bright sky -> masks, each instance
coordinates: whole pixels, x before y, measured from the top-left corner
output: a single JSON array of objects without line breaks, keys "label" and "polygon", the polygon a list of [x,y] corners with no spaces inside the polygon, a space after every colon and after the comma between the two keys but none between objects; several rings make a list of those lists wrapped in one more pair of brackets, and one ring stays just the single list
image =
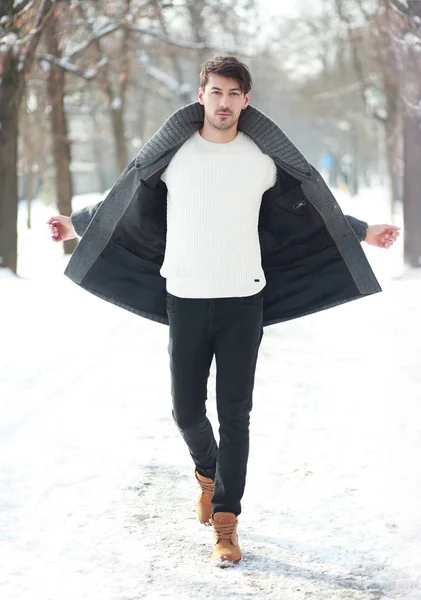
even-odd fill
[{"label": "bright sky", "polygon": [[291,0],[258,0],[262,8],[262,12],[266,12],[269,17],[286,15],[290,16],[296,14],[299,7],[300,3],[303,3],[303,0],[296,0],[295,2],[291,2]]},{"label": "bright sky", "polygon": [[287,16],[289,17],[299,15],[304,9],[307,11],[321,5],[321,0],[258,0],[261,7],[262,15],[268,18]]}]

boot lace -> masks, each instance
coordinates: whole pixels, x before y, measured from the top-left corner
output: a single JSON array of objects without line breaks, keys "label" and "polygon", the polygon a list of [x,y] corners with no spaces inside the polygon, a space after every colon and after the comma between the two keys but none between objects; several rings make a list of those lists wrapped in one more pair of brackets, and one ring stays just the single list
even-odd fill
[{"label": "boot lace", "polygon": [[235,521],[231,523],[216,523],[213,520],[213,526],[218,539],[219,540],[223,539],[224,540],[229,540],[231,541],[234,534],[236,530],[237,522]]}]

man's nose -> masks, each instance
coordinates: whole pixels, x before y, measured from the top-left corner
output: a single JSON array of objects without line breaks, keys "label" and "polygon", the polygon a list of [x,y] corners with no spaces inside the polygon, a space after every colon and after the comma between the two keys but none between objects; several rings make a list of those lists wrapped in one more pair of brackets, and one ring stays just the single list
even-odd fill
[{"label": "man's nose", "polygon": [[221,95],[220,102],[220,107],[223,108],[229,108],[229,98],[227,94],[227,96],[223,95]]}]

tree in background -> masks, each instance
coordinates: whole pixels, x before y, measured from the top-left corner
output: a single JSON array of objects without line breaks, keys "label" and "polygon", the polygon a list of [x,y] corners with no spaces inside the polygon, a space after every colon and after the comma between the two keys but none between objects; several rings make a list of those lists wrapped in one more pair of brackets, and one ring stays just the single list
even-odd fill
[{"label": "tree in background", "polygon": [[[382,121],[385,127],[387,156],[392,202],[402,200],[404,217],[404,261],[412,267],[421,267],[421,205],[419,189],[419,166],[421,162],[421,84],[420,80],[421,66],[421,2],[404,2],[400,0],[378,0],[374,3],[351,0],[335,0],[338,13],[347,26],[356,74],[360,79],[363,98],[369,108],[370,91],[377,88],[383,96],[383,106],[380,111],[374,107],[370,114]],[[373,72],[369,80],[363,78],[362,41],[355,37],[356,21],[350,15],[357,9],[365,18],[367,36],[376,55]]]},{"label": "tree in background", "polygon": [[[325,147],[338,163],[336,153],[348,159],[347,182],[352,193],[357,191],[359,181],[370,182],[367,167],[373,156],[385,150],[392,211],[402,205],[404,216],[404,260],[411,267],[421,267],[421,205],[419,191],[419,166],[421,162],[421,2],[408,2],[401,0],[327,0],[312,13],[306,8],[299,17],[283,22],[273,43],[286,59],[284,68],[301,89],[302,101],[295,107],[309,124],[309,131],[320,130],[319,148]],[[381,124],[381,130],[374,123]]]},{"label": "tree in background", "polygon": [[[278,69],[287,75],[289,82],[280,98],[282,104],[290,102],[289,97],[293,97],[291,118],[295,120],[294,128],[300,136],[301,146],[311,161],[329,170],[329,180],[332,185],[346,184],[351,194],[357,194],[360,183],[368,184],[373,175],[379,172],[379,161],[375,159],[379,143],[378,129],[368,114],[360,92],[360,82],[356,75],[346,27],[337,13],[334,1],[330,0],[313,9],[305,6],[298,17],[290,17],[281,21],[267,51],[271,55],[284,57]],[[370,77],[370,62],[367,53],[364,57],[364,71],[361,76],[364,80]]]},{"label": "tree in background", "polygon": [[[71,146],[68,133],[68,124],[65,109],[65,71],[60,65],[61,54],[60,43],[60,18],[66,17],[61,2],[57,2],[46,21],[44,40],[49,55],[56,58],[57,62],[52,62],[48,70],[47,81],[48,98],[51,109],[50,115],[51,121],[51,132],[55,172],[55,184],[58,210],[60,214],[70,216],[72,211],[73,185],[71,171]],[[76,240],[68,240],[63,242],[65,254],[71,254],[77,245]]]},{"label": "tree in background", "polygon": [[400,31],[400,35],[391,38],[399,58],[399,67],[403,132],[403,191],[405,236],[404,241],[404,254],[405,260],[411,267],[421,268],[421,204],[420,181],[421,147],[421,2],[403,2],[399,0],[390,0],[390,6],[393,11],[393,19]]},{"label": "tree in background", "polygon": [[400,92],[397,55],[392,40],[394,33],[394,20],[388,0],[378,0],[374,2],[351,0],[335,0],[335,5],[338,16],[345,27],[354,70],[358,83],[358,87],[367,115],[376,120],[384,129],[391,206],[392,212],[396,209],[396,203],[402,199],[401,170],[402,157],[401,153]]},{"label": "tree in background", "polygon": [[17,266],[17,225],[18,203],[18,181],[17,172],[18,154],[19,112],[27,78],[33,62],[36,48],[48,15],[54,0],[0,0],[0,183],[0,267],[11,269],[16,274]]},{"label": "tree in background", "polygon": [[21,178],[23,193],[27,203],[26,218],[27,229],[32,229],[32,201],[48,177],[49,157],[49,146],[50,138],[48,124],[45,118],[45,113],[48,103],[44,91],[44,80],[32,78],[27,83],[19,117],[20,121],[18,174]]},{"label": "tree in background", "polygon": [[[251,67],[255,82],[252,101],[283,126],[286,132],[311,161],[321,168],[326,158],[332,186],[345,181],[351,193],[358,193],[358,186],[380,181],[387,163],[393,202],[405,200],[405,258],[410,265],[419,266],[421,251],[418,246],[420,224],[416,174],[419,162],[419,57],[419,4],[388,0],[326,0],[313,11],[307,5],[299,18],[281,20],[271,39],[259,29],[256,0],[26,0],[0,1],[0,257],[2,265],[16,271],[17,162],[22,174],[21,190],[28,199],[33,193],[32,169],[46,171],[46,164],[54,164],[58,212],[70,215],[73,190],[105,191],[143,144],[176,108],[196,100],[200,65],[216,51],[234,53]],[[50,141],[42,152],[43,164],[39,166],[33,151],[47,135]],[[19,163],[17,143],[19,116],[26,129],[21,136]],[[50,123],[48,128],[35,116],[43,107]],[[27,103],[19,109],[25,88],[27,92]]]}]

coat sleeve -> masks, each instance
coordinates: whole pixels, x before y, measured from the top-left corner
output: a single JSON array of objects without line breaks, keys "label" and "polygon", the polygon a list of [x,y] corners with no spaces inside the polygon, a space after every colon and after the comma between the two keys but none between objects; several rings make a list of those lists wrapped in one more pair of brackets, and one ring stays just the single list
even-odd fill
[{"label": "coat sleeve", "polygon": [[86,230],[90,222],[95,214],[102,203],[101,201],[93,205],[88,206],[76,211],[71,214],[71,218],[72,224],[78,236],[82,237]]},{"label": "coat sleeve", "polygon": [[368,227],[368,223],[364,221],[358,219],[349,215],[345,215],[347,220],[360,242],[364,241],[367,231]]}]

